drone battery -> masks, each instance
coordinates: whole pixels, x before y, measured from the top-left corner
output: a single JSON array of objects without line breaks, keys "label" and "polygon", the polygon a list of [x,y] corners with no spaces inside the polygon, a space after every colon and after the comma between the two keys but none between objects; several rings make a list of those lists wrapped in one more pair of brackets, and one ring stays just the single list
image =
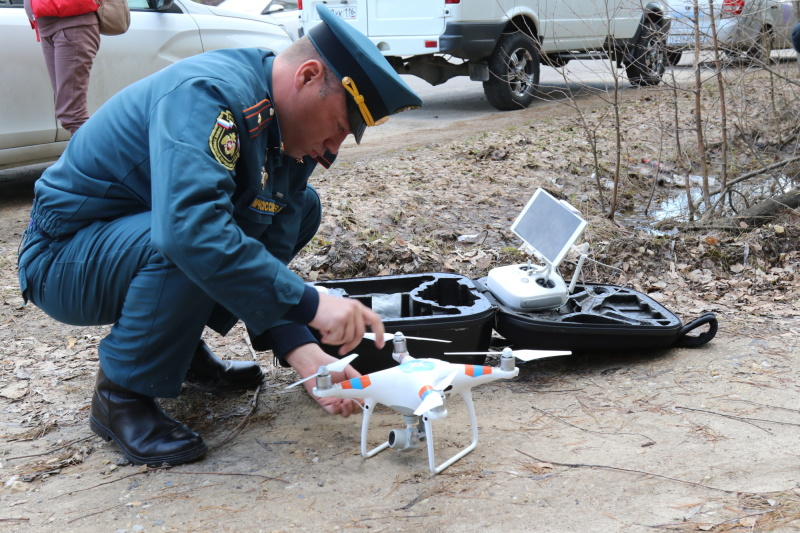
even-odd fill
[{"label": "drone battery", "polygon": [[[434,358],[455,363],[481,364],[485,362],[486,355],[445,355],[444,352],[471,352],[488,350],[496,308],[488,301],[469,278],[456,274],[437,273],[431,274],[389,276],[316,282],[314,286],[333,295],[356,299],[381,314],[386,333],[400,332],[410,337],[422,337],[447,341],[447,343],[412,339],[407,340],[409,353],[416,358]],[[351,353],[358,353],[359,357],[351,364],[363,374],[392,367],[397,364],[392,357],[392,342],[387,342],[383,349],[378,350],[373,341],[364,340]],[[337,356],[338,347],[321,345],[327,352]]]}]

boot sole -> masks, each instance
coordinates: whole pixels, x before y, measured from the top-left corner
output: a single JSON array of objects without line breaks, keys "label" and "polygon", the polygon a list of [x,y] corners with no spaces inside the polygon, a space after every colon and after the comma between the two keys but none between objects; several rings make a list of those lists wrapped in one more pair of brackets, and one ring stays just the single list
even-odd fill
[{"label": "boot sole", "polygon": [[89,425],[92,431],[107,442],[114,441],[118,447],[122,450],[124,456],[128,458],[133,464],[144,465],[155,467],[160,466],[166,463],[172,466],[183,464],[192,461],[201,457],[208,451],[208,446],[204,443],[193,449],[177,454],[149,457],[142,457],[133,453],[107,428],[97,421],[93,415],[90,415]]}]

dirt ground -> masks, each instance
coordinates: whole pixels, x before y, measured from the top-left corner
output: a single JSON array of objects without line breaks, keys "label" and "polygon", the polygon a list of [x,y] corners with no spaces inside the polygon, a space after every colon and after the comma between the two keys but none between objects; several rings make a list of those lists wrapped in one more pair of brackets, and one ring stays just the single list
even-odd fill
[{"label": "dirt ground", "polygon": [[[587,166],[590,156],[568,107],[552,100],[480,125],[458,123],[446,133],[383,141],[379,147],[345,148],[335,168],[314,178],[326,209],[320,236],[292,267],[311,280],[419,272],[457,272],[477,279],[493,266],[519,261],[508,227],[537,185],[569,198],[592,222],[586,236],[600,263],[587,266],[587,281],[621,284],[649,293],[686,321],[712,311],[720,321],[715,340],[699,348],[586,353],[520,365],[520,377],[474,389],[480,436],[477,449],[439,475],[430,475],[425,449],[402,453],[389,449],[366,461],[359,455],[360,415],[344,419],[326,415],[302,389],[282,390],[296,375],[290,370],[273,367],[271,353],[253,353],[240,326],[224,339],[210,332],[204,338],[221,357],[248,360],[255,355],[269,376],[261,390],[221,398],[188,390],[177,399],[162,402],[169,413],[203,434],[212,449],[203,460],[171,469],[126,465],[116,447],[97,438],[88,428],[88,411],[97,363],[96,346],[107,330],[59,325],[31,305],[23,306],[16,279],[16,247],[30,207],[30,186],[15,186],[0,202],[0,531],[433,531],[643,532],[648,531],[794,531],[800,528],[799,356],[797,220],[790,212],[772,226],[732,234],[714,230],[653,236],[626,222],[612,223],[600,215]],[[470,432],[464,404],[452,397],[447,418],[434,424],[437,459],[442,460],[470,442]],[[653,145],[638,145],[629,152],[629,182],[658,178],[641,158],[658,153]],[[386,408],[373,416],[373,446],[403,419]],[[644,118],[660,93],[629,89],[622,94]],[[602,113],[603,101],[587,99],[581,104],[591,113]],[[632,184],[624,202],[638,204],[643,198]]]}]

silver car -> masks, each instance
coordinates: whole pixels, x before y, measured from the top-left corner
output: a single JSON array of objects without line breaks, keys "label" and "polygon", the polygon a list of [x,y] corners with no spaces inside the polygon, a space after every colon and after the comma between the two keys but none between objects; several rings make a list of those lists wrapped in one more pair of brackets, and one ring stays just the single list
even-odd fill
[{"label": "silver car", "polygon": [[[90,113],[124,87],[183,58],[214,49],[241,47],[258,47],[280,52],[294,40],[285,28],[269,21],[266,17],[239,13],[186,0],[128,0],[131,10],[131,26],[127,33],[117,36],[102,36],[100,48],[92,68],[88,96],[88,104]],[[41,48],[29,23],[21,0],[0,0],[0,31],[6,50],[0,59],[0,169],[37,163],[56,159],[65,149],[70,134],[58,125],[54,109],[54,97]]]},{"label": "silver car", "polygon": [[295,39],[302,37],[304,33],[302,28],[298,3],[296,0],[222,0],[222,2],[217,4],[219,8],[255,15],[261,15],[266,17],[272,22],[284,26],[289,32],[291,36]]},{"label": "silver car", "polygon": [[[714,0],[710,2],[703,0],[670,0],[670,8],[672,21],[667,40],[668,61],[672,64],[676,64],[684,51],[695,49],[695,34],[699,33],[701,49],[713,49],[714,43],[711,23],[713,14],[719,47],[730,55],[746,54],[756,61],[768,62],[772,50],[791,48],[791,30],[797,19],[797,13],[792,0]],[[694,2],[698,2],[698,16],[695,22]]]}]

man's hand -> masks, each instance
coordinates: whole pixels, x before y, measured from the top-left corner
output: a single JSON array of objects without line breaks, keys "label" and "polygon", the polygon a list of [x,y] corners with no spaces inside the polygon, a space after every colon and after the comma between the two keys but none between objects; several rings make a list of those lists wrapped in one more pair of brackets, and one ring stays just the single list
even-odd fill
[{"label": "man's hand", "polygon": [[367,325],[376,335],[375,343],[378,349],[384,346],[384,336],[385,330],[380,318],[375,312],[354,299],[343,298],[320,293],[319,298],[319,304],[316,315],[309,325],[319,331],[321,335],[321,342],[331,345],[341,345],[338,354],[343,355],[354,349],[362,341]]},{"label": "man's hand", "polygon": [[[338,359],[325,353],[317,344],[306,344],[295,349],[286,356],[285,360],[300,374],[302,379],[318,372],[319,367],[336,362]],[[313,395],[312,391],[315,385],[315,379],[310,379],[303,384],[310,395],[328,412],[334,415],[339,415],[345,418],[358,411],[358,407],[353,400],[333,397],[321,398]],[[349,364],[342,372],[331,372],[332,383],[337,383],[362,375]]]}]

